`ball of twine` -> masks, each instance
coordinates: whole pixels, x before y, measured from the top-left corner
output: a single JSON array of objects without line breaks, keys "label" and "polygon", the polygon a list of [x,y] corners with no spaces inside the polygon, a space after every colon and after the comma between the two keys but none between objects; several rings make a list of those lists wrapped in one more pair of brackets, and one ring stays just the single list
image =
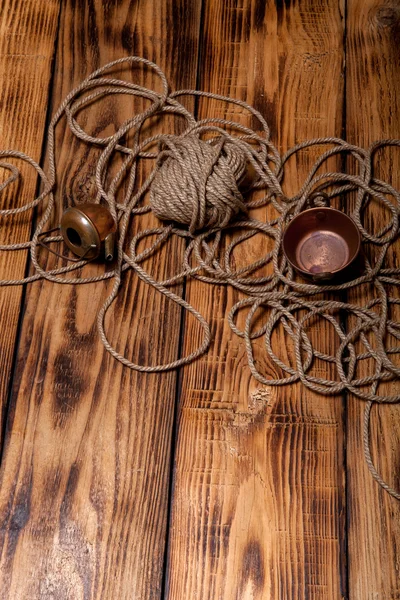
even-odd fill
[{"label": "ball of twine", "polygon": [[165,139],[165,147],[158,157],[158,169],[151,187],[150,202],[152,210],[160,219],[174,221],[188,226],[190,233],[215,227],[224,227],[240,212],[247,212],[243,197],[239,189],[239,184],[246,170],[247,163],[246,156],[240,145],[224,137],[211,141],[204,141],[192,133],[184,137]]}]

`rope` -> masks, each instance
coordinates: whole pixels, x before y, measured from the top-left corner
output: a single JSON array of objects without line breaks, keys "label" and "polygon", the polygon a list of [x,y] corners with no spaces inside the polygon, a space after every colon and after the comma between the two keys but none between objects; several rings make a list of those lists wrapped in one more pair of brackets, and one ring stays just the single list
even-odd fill
[{"label": "rope", "polygon": [[[30,156],[18,151],[0,151],[0,169],[6,170],[7,178],[0,185],[0,194],[20,180],[20,170],[8,159],[21,159],[35,170],[41,182],[41,191],[36,198],[20,207],[0,210],[0,217],[12,216],[43,205],[44,209],[30,240],[0,245],[0,251],[29,250],[34,273],[26,278],[2,280],[0,286],[21,285],[43,278],[56,283],[85,284],[113,279],[111,292],[98,314],[97,323],[100,337],[106,349],[127,367],[144,372],[161,372],[188,364],[206,352],[211,342],[210,325],[191,304],[169,289],[189,277],[207,283],[231,286],[245,296],[231,308],[227,319],[233,331],[244,340],[250,371],[257,380],[270,387],[300,382],[307,388],[326,395],[351,393],[366,402],[364,425],[364,454],[369,469],[376,481],[395,498],[400,499],[400,494],[383,481],[374,466],[370,451],[369,428],[371,408],[374,403],[398,403],[400,394],[388,395],[381,386],[400,379],[400,367],[395,361],[400,353],[400,324],[393,316],[400,299],[389,291],[398,289],[400,268],[388,268],[385,260],[399,233],[400,193],[389,184],[373,176],[373,165],[379,151],[385,147],[400,146],[400,139],[381,140],[364,149],[335,137],[319,138],[299,143],[282,156],[271,141],[268,125],[260,113],[244,102],[215,94],[191,90],[169,92],[166,77],[158,66],[144,58],[128,57],[110,63],[94,72],[67,96],[51,120],[47,136],[48,175]],[[56,182],[55,127],[64,117],[72,133],[83,143],[100,151],[95,173],[96,195],[91,201],[106,204],[118,225],[117,257],[113,269],[97,276],[85,277],[81,274],[86,260],[47,270],[40,264],[38,254],[39,239],[50,245],[62,242],[61,236],[46,236],[56,209]],[[105,328],[105,316],[118,295],[124,272],[131,268],[142,280],[192,314],[199,323],[203,333],[201,344],[191,353],[167,364],[141,365],[120,354],[109,340]],[[341,203],[351,193],[355,198],[352,217],[361,234],[363,244],[362,263],[354,278],[345,282],[319,285],[302,280],[287,262],[282,252],[282,236],[288,222],[310,204]],[[88,134],[78,123],[78,114],[112,94],[122,94],[146,100],[147,109],[132,115],[113,135],[103,138]],[[256,126],[254,130],[236,122],[218,118],[196,120],[179,100],[180,96],[197,96],[228,103],[248,112]],[[178,273],[162,281],[157,280],[142,266],[175,235],[187,241]],[[290,159],[311,148],[319,154],[298,192],[291,197],[286,196],[282,188],[286,165]],[[120,65],[142,66],[153,70],[161,81],[161,93],[105,74]],[[250,264],[234,269],[234,252],[255,235],[264,235],[271,250]],[[309,326],[324,322],[331,324],[339,343],[335,353],[329,354],[315,349]],[[181,135],[161,134],[145,137],[148,120],[176,115],[187,123]],[[274,378],[261,372],[254,354],[254,341],[262,336],[270,362],[281,375]],[[166,224],[140,231],[130,240],[133,220],[151,210]],[[283,358],[273,343],[278,328],[282,328],[293,347],[293,358]],[[346,292],[367,287],[374,290],[374,296],[364,307],[346,300]],[[347,159],[355,166],[355,173],[323,171],[332,157]],[[375,232],[373,219],[367,217],[370,203],[381,207],[386,223],[381,230]],[[267,205],[276,216],[267,222],[251,217],[252,209]],[[316,376],[313,370],[316,360],[323,361],[334,374],[332,378]],[[367,359],[376,365],[367,375],[359,376],[360,367]],[[140,178],[140,164],[147,161],[153,164],[143,182]],[[244,329],[237,327],[237,316],[242,309],[247,311]],[[152,243],[139,253],[138,245],[150,239]]]}]

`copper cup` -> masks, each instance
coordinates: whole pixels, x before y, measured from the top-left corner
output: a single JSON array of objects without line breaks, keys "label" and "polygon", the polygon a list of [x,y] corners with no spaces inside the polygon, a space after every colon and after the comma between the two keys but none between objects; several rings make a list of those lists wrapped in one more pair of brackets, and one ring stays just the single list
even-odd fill
[{"label": "copper cup", "polygon": [[315,282],[324,282],[332,279],[343,278],[349,273],[350,267],[354,265],[360,251],[361,241],[360,232],[352,219],[341,211],[328,207],[315,207],[299,213],[288,225],[283,235],[283,250],[287,259],[294,269],[307,278],[311,279]]}]

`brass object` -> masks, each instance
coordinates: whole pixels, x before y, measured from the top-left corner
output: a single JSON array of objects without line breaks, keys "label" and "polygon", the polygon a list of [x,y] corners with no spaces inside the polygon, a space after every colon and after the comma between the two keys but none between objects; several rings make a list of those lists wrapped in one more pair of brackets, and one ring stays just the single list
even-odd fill
[{"label": "brass object", "polygon": [[329,207],[316,207],[304,211],[297,215],[288,225],[283,236],[283,250],[287,259],[294,269],[306,277],[311,279],[315,282],[321,282],[346,276],[349,271],[349,267],[354,264],[360,251],[361,241],[360,233],[354,221],[343,212]]},{"label": "brass object", "polygon": [[114,251],[116,231],[116,224],[109,210],[105,207],[101,205],[92,203],[87,203],[79,206],[68,208],[64,213],[61,219],[60,226],[61,233],[65,243],[71,251],[81,258],[90,259],[94,259],[99,257],[103,252],[105,260],[110,261],[114,259]]}]

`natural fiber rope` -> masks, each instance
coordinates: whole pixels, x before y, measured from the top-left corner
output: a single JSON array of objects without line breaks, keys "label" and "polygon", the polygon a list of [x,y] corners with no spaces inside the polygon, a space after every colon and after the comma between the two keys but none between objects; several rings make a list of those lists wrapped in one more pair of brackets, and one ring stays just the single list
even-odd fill
[{"label": "natural fiber rope", "polygon": [[[400,380],[400,366],[393,361],[400,353],[400,341],[400,325],[389,313],[400,301],[398,297],[389,295],[387,290],[400,285],[400,269],[386,267],[385,258],[399,234],[400,193],[388,183],[373,177],[373,165],[377,150],[389,146],[400,146],[400,140],[382,140],[366,150],[337,138],[320,138],[297,144],[282,157],[271,142],[268,125],[260,113],[244,102],[209,93],[187,90],[169,93],[166,77],[158,66],[143,58],[129,57],[112,62],[92,74],[67,96],[50,123],[47,140],[48,176],[35,161],[22,152],[0,151],[0,167],[10,173],[0,187],[0,193],[19,182],[20,172],[8,159],[21,159],[35,169],[41,181],[41,192],[34,200],[19,207],[0,211],[0,218],[21,213],[47,202],[30,241],[0,245],[3,251],[29,249],[35,274],[21,279],[3,280],[0,285],[18,285],[44,278],[57,283],[82,284],[113,278],[112,291],[97,316],[98,329],[105,348],[127,367],[144,372],[160,372],[187,364],[206,352],[211,340],[209,324],[195,308],[168,288],[190,277],[208,283],[228,285],[247,295],[231,309],[228,319],[232,330],[244,339],[250,369],[254,377],[263,384],[273,386],[301,381],[307,388],[328,395],[350,392],[366,401],[364,425],[364,451],[367,464],[373,476],[393,497],[400,499],[400,494],[382,480],[372,462],[369,438],[370,411],[373,403],[398,403],[400,394],[388,395],[379,391],[381,383]],[[96,277],[68,276],[86,264],[84,260],[48,271],[39,264],[37,252],[39,239],[49,227],[56,208],[55,194],[56,184],[55,127],[62,117],[66,118],[72,133],[83,142],[101,149],[95,172],[97,196],[86,200],[105,203],[118,224],[118,254],[114,269]],[[188,311],[198,320],[203,331],[203,341],[197,349],[187,356],[163,365],[139,365],[118,353],[107,338],[104,321],[108,310],[116,298],[121,285],[123,272],[131,268],[144,281]],[[343,197],[351,192],[357,194],[352,216],[361,234],[364,247],[362,268],[355,279],[339,284],[318,285],[304,281],[295,274],[282,253],[282,235],[291,218],[307,207],[311,197],[316,205]],[[102,138],[87,134],[76,121],[78,113],[111,94],[125,94],[150,101],[150,106],[124,123],[114,135]],[[198,121],[177,99],[181,96],[200,96],[236,105],[250,113],[260,133],[235,122],[215,118]],[[187,240],[180,272],[164,281],[158,281],[141,266],[175,234]],[[286,164],[291,157],[313,146],[323,149],[297,194],[289,199],[283,192],[282,183]],[[133,83],[104,76],[107,70],[123,65],[150,67],[160,78],[163,91],[157,92]],[[257,233],[270,239],[272,250],[252,263],[234,271],[232,265],[233,251]],[[326,354],[314,348],[308,332],[309,324],[316,321],[327,321],[338,335],[339,345],[334,355]],[[178,136],[165,133],[142,139],[149,119],[173,114],[186,120],[186,129]],[[254,356],[253,343],[264,335],[266,352],[283,376],[275,379],[261,374]],[[273,349],[273,334],[280,325],[294,344],[295,364],[287,364]],[[133,217],[151,210],[160,218],[173,223],[141,231],[128,242]],[[376,233],[368,229],[364,215],[370,201],[380,204],[390,218],[385,227]],[[364,285],[372,285],[376,295],[365,307],[344,301],[339,294]],[[320,171],[330,157],[350,157],[357,166],[357,174]],[[336,379],[321,378],[311,374],[315,358],[335,367]],[[269,204],[278,215],[268,223],[250,218],[250,209]],[[143,183],[139,182],[139,162],[152,159],[156,163]],[[375,361],[375,369],[362,378],[356,374],[360,362],[367,359]],[[249,310],[243,332],[236,324],[237,313],[243,309]],[[253,181],[243,193],[243,181],[249,169],[254,173]],[[139,253],[138,244],[149,237],[155,238],[150,247]],[[116,156],[124,158],[115,176],[110,175]],[[258,189],[266,191],[262,199],[252,199],[250,192]],[[46,236],[47,244],[60,243],[61,236]],[[254,329],[263,308],[264,325]],[[347,315],[347,328],[344,332],[340,317]],[[240,232],[228,242],[226,233]],[[128,132],[133,140],[128,146],[124,141]],[[372,261],[370,249],[378,253]],[[360,345],[366,349],[362,352],[355,350]],[[144,202],[150,191],[150,204]]]}]

